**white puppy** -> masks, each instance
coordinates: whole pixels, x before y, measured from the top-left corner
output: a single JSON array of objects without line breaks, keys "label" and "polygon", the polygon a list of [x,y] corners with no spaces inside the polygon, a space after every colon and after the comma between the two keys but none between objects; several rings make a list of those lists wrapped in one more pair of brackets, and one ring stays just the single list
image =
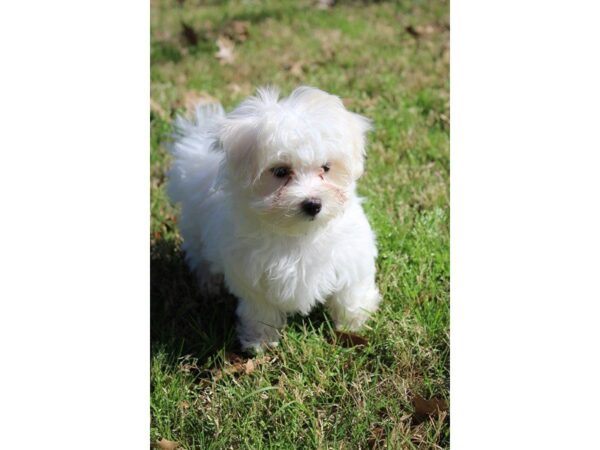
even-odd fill
[{"label": "white puppy", "polygon": [[363,173],[366,132],[371,129],[369,120],[346,110],[339,98],[311,87],[299,87],[287,98],[279,100],[276,89],[263,88],[227,115],[219,104],[198,107],[194,124],[178,117],[176,124],[176,138],[171,148],[174,158],[170,174],[169,193],[173,201],[181,203],[180,230],[188,263],[204,282],[212,275],[222,274],[228,290],[238,297],[238,336],[244,349],[256,350],[276,344],[287,316],[294,313],[307,314],[317,304],[326,302],[337,328],[354,330],[360,327],[377,307],[380,297],[375,282],[376,241],[356,193],[355,182]]}]

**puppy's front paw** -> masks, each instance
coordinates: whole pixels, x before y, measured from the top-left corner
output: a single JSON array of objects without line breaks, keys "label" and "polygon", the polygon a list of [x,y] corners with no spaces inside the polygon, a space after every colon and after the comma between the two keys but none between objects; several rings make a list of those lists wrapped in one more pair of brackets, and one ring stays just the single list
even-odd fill
[{"label": "puppy's front paw", "polygon": [[256,328],[250,329],[246,326],[240,325],[238,331],[240,343],[243,350],[252,353],[261,353],[267,350],[278,346],[279,337],[279,331],[273,328],[269,329]]},{"label": "puppy's front paw", "polygon": [[337,329],[341,330],[356,331],[361,328],[377,308],[380,301],[380,296],[377,287],[368,283],[366,287],[356,287],[342,291],[332,297],[328,303],[328,308]]},{"label": "puppy's front paw", "polygon": [[251,303],[240,299],[237,310],[238,320],[237,330],[239,340],[244,351],[260,352],[276,346],[280,337],[280,330],[285,324],[286,314],[274,308],[267,307],[263,304]]},{"label": "puppy's front paw", "polygon": [[365,323],[369,318],[371,314],[367,311],[347,311],[343,311],[333,318],[337,330],[358,331]]},{"label": "puppy's front paw", "polygon": [[280,344],[276,341],[268,342],[253,342],[241,341],[241,346],[243,351],[254,354],[260,354],[270,349],[276,348]]},{"label": "puppy's front paw", "polygon": [[273,326],[266,325],[262,323],[251,320],[244,320],[240,318],[238,325],[238,335],[241,346],[244,351],[248,351],[254,353],[259,353],[277,346],[280,336],[279,329]]}]

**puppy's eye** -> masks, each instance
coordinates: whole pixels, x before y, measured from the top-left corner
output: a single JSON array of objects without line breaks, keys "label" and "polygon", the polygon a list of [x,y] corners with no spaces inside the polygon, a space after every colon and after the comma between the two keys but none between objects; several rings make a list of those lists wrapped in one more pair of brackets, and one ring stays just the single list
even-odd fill
[{"label": "puppy's eye", "polygon": [[275,177],[279,178],[283,178],[289,176],[292,170],[288,167],[282,166],[280,167],[276,167],[271,169],[271,171]]},{"label": "puppy's eye", "polygon": [[323,165],[322,168],[325,171],[323,172],[328,172],[330,169],[330,165],[331,164],[327,163]]}]

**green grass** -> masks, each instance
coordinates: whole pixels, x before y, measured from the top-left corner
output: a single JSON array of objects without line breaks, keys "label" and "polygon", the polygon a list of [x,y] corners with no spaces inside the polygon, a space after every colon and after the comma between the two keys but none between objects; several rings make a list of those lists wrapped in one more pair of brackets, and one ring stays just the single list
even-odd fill
[{"label": "green grass", "polygon": [[[151,440],[171,439],[190,449],[258,448],[449,448],[449,420],[446,413],[418,424],[412,419],[414,395],[449,399],[449,156],[448,3],[443,1],[381,2],[339,2],[332,8],[323,11],[306,2],[212,2],[157,0],[152,2],[151,221]],[[239,353],[235,336],[235,299],[225,293],[213,299],[202,299],[182,259],[175,212],[164,193],[165,175],[170,160],[164,148],[175,112],[182,111],[191,91],[217,98],[229,110],[261,84],[276,84],[286,93],[301,84],[313,85],[342,97],[350,109],[374,119],[376,129],[369,137],[367,170],[359,185],[360,194],[366,198],[365,209],[379,240],[378,283],[383,296],[382,307],[362,333],[369,341],[366,347],[345,348],[333,339],[332,325],[323,308],[313,312],[308,318],[294,317],[286,327],[280,347],[254,359],[256,369],[247,374],[231,361],[231,353]],[[216,38],[237,20],[249,22],[247,40],[236,42],[236,64],[223,66],[216,58]],[[196,46],[181,38],[182,22],[196,30]]]}]

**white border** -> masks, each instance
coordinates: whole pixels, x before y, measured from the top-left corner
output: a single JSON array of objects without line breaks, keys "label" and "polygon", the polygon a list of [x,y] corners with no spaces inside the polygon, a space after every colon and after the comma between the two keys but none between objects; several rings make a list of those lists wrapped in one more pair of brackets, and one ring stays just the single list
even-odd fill
[{"label": "white border", "polygon": [[[2,205],[1,238],[0,331],[3,367],[0,383],[5,448],[136,448],[147,445],[149,425],[148,396],[149,285],[148,262],[149,199],[148,186],[149,2],[106,1],[97,3],[70,1],[4,2],[0,8],[0,39],[4,64],[0,76],[0,121],[3,133],[0,154]],[[599,126],[598,7],[596,2],[492,2],[452,0],[452,266],[452,444],[455,449],[588,448],[596,442],[598,391],[598,263],[600,222],[598,216]]]},{"label": "white border", "polygon": [[0,379],[3,448],[147,448],[149,437],[149,33],[149,1],[104,1],[103,2],[59,1],[3,2],[0,8],[0,42],[3,60],[0,75],[0,122],[3,135],[0,152],[2,215],[1,223],[0,342],[3,363]]},{"label": "white border", "polygon": [[599,306],[600,200],[600,128],[599,11],[598,2],[486,1],[453,0],[451,6],[451,383],[452,448],[461,449],[591,448],[595,445],[600,395],[595,383],[599,380]]}]

